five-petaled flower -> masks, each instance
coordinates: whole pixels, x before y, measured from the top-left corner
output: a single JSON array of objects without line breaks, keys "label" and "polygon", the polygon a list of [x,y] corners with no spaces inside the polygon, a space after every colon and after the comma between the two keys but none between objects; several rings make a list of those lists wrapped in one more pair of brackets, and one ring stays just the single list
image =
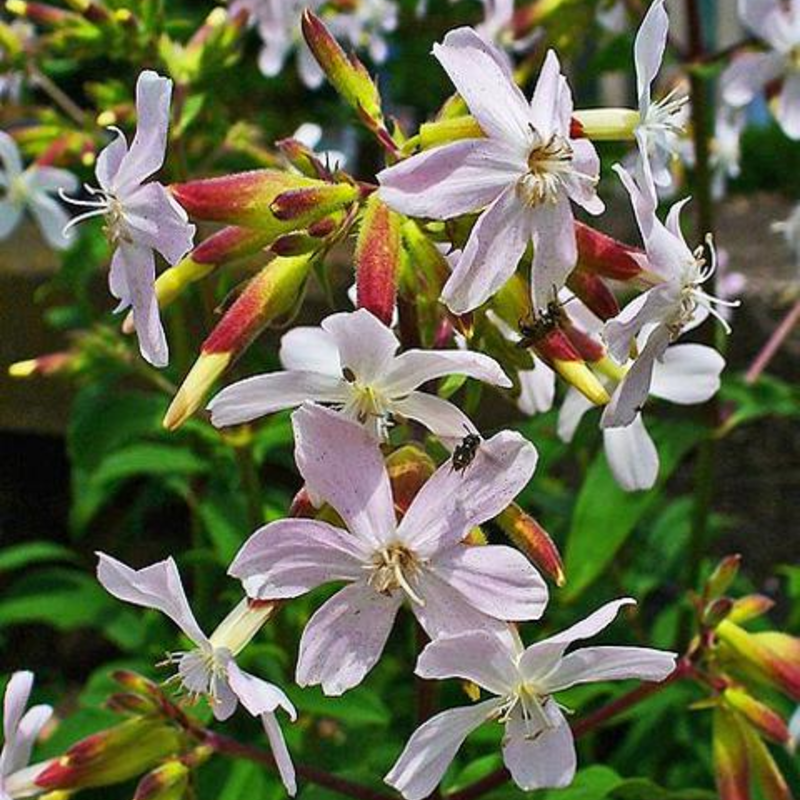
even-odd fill
[{"label": "five-petaled flower", "polygon": [[459,439],[476,428],[453,403],[418,390],[422,384],[452,374],[462,374],[504,388],[512,384],[496,362],[485,354],[456,350],[411,350],[395,356],[399,343],[393,332],[366,309],[330,315],[319,327],[297,327],[283,336],[280,357],[286,371],[249,378],[224,389],[209,405],[213,425],[222,426],[242,423],[275,411],[297,406],[307,400],[328,404],[341,409],[345,415],[362,423],[378,438],[383,438],[392,419],[399,416],[418,421],[438,436],[451,440]]},{"label": "five-petaled flower", "polygon": [[176,564],[172,558],[136,571],[102,552],[99,556],[98,580],[110,594],[126,602],[149,609],[155,609],[168,616],[195,645],[195,649],[171,655],[168,663],[177,663],[178,671],[176,678],[190,695],[207,697],[216,718],[224,721],[234,713],[239,702],[252,715],[261,719],[283,782],[290,795],[296,794],[295,772],[275,713],[280,706],[294,720],[296,716],[295,708],[281,689],[240,669],[235,659],[257,633],[273,611],[272,605],[252,603],[246,599],[236,606],[209,637],[204,634],[191,611]]},{"label": "five-petaled flower", "polygon": [[4,701],[4,717],[3,722],[4,740],[0,758],[0,800],[8,800],[36,795],[42,791],[35,786],[35,778],[47,764],[28,767],[33,746],[42,729],[51,717],[52,707],[45,705],[37,705],[25,711],[33,684],[34,677],[31,672],[23,671],[14,673],[7,684]]},{"label": "five-petaled flower", "polygon": [[484,628],[500,635],[507,629],[503,621],[539,619],[547,602],[547,589],[540,575],[520,552],[502,545],[470,546],[463,542],[472,529],[503,511],[532,477],[537,459],[536,449],[519,434],[503,431],[482,444],[473,463],[463,472],[456,472],[448,461],[423,486],[398,524],[387,471],[379,448],[364,429],[323,406],[305,405],[293,414],[297,465],[310,490],[329,504],[343,520],[346,530],[318,520],[288,519],[270,523],[253,534],[236,557],[228,572],[241,580],[249,596],[263,600],[293,598],[334,580],[348,583],[313,615],[302,634],[296,679],[300,686],[321,684],[324,692],[335,696],[359,684],[380,657],[398,611],[405,599],[429,637]]},{"label": "five-petaled flower", "polygon": [[33,164],[25,169],[16,143],[12,137],[4,131],[0,131],[0,158],[3,168],[0,172],[0,189],[4,193],[0,200],[0,239],[6,239],[19,225],[27,208],[32,214],[48,244],[54,249],[63,250],[71,244],[71,238],[65,230],[69,217],[63,208],[52,195],[62,191],[73,191],[79,183],[73,174],[63,169]]},{"label": "five-petaled flower", "polygon": [[736,57],[721,76],[722,91],[725,102],[736,107],[745,107],[763,90],[769,91],[772,85],[781,85],[776,101],[776,118],[786,134],[793,139],[800,139],[800,0],[739,0],[739,14],[742,22],[771,48],[768,52],[749,52]]},{"label": "five-petaled flower", "polygon": [[604,207],[595,190],[599,177],[599,157],[590,141],[570,138],[572,97],[555,52],[549,51],[530,104],[514,81],[505,55],[470,28],[459,28],[447,34],[443,44],[434,45],[434,52],[487,137],[459,141],[414,156],[379,173],[380,196],[390,207],[411,216],[447,219],[482,210],[462,254],[444,288],[442,298],[453,312],[461,314],[476,308],[492,296],[511,276],[532,239],[534,248],[531,289],[535,307],[543,309],[576,265],[577,255],[571,200],[593,214],[600,214]]},{"label": "five-petaled flower", "polygon": [[163,185],[155,181],[145,182],[162,167],[166,151],[172,82],[150,71],[140,73],[136,90],[137,130],[129,150],[124,134],[117,129],[117,138],[98,155],[96,175],[100,188],[86,187],[94,199],[70,201],[92,209],[70,221],[71,226],[93,216],[105,216],[106,233],[114,249],[109,281],[111,293],[120,300],[117,312],[132,307],[134,323],[143,357],[155,366],[165,366],[168,362],[168,348],[160,316],[155,290],[155,251],[159,252],[171,266],[177,264],[191,248],[195,229],[188,221],[186,214]]},{"label": "five-petaled flower", "polygon": [[525,648],[518,637],[500,639],[483,630],[442,637],[429,644],[420,656],[415,673],[426,679],[460,678],[474,683],[496,697],[473,705],[444,711],[424,723],[413,735],[385,780],[410,800],[422,800],[434,791],[467,735],[489,719],[504,723],[503,759],[514,781],[523,791],[569,786],[577,769],[573,735],[554,694],[578,684],[610,680],[638,679],[659,682],[668,677],[675,667],[675,654],[641,647],[589,647],[565,654],[571,643],[592,637],[612,622],[620,608],[635,601],[623,599],[605,605],[586,619],[561,633]]}]

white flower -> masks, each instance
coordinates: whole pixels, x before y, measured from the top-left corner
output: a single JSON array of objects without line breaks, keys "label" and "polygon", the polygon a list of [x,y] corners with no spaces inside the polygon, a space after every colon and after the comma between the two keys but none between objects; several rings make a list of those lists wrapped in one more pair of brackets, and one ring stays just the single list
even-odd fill
[{"label": "white flower", "polygon": [[26,209],[32,214],[48,244],[54,249],[61,250],[69,246],[73,239],[63,231],[70,217],[53,196],[64,190],[74,190],[78,185],[77,178],[66,170],[33,164],[24,170],[18,147],[13,138],[4,131],[0,131],[0,159],[2,166],[0,173],[0,189],[3,193],[0,203],[0,239],[4,239],[11,235],[21,221]]},{"label": "white flower", "polygon": [[99,581],[109,593],[121,600],[145,608],[157,610],[169,617],[196,646],[193,650],[172,655],[169,660],[178,664],[177,678],[192,696],[207,696],[216,719],[225,721],[234,713],[239,702],[254,716],[261,718],[285,787],[292,796],[296,793],[295,772],[275,712],[280,706],[294,721],[296,714],[293,705],[279,688],[241,670],[234,660],[262,626],[273,609],[270,605],[251,604],[246,598],[237,606],[208,638],[200,628],[189,606],[175,562],[170,558],[137,571],[104,554],[100,553],[97,573]]},{"label": "white flower", "polygon": [[640,647],[589,647],[565,654],[571,643],[594,636],[612,622],[620,608],[635,601],[623,599],[608,604],[568,630],[526,648],[516,639],[498,638],[484,631],[441,637],[428,645],[418,659],[416,674],[425,679],[457,678],[475,683],[494,697],[475,705],[444,711],[424,723],[413,735],[385,780],[408,800],[423,800],[434,791],[467,735],[488,720],[504,723],[503,759],[515,783],[524,791],[568,786],[574,778],[577,760],[572,733],[561,709],[553,695],[574,685],[598,681],[636,679],[662,682],[675,668],[675,654]]},{"label": "white flower", "polygon": [[788,218],[782,221],[774,222],[771,227],[772,231],[782,235],[794,258],[796,267],[800,270],[800,204],[797,204],[792,211]]},{"label": "white flower", "polygon": [[295,407],[308,400],[332,405],[367,427],[376,438],[384,438],[394,415],[418,421],[441,438],[460,440],[467,431],[475,432],[474,425],[454,404],[418,389],[423,384],[450,374],[462,374],[498,386],[509,387],[511,383],[495,360],[480,353],[451,350],[411,350],[396,356],[399,343],[393,332],[365,309],[328,316],[319,328],[301,327],[291,330],[282,338],[280,356],[286,371],[253,377],[231,385],[218,394],[208,406],[213,424],[220,427],[242,423],[282,409]]}]

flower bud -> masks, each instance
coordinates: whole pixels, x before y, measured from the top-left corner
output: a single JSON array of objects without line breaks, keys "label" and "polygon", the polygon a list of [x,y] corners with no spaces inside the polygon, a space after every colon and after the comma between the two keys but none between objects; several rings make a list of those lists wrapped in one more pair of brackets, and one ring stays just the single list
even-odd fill
[{"label": "flower bud", "polygon": [[14,363],[9,366],[8,371],[9,376],[15,378],[28,378],[36,376],[45,377],[72,371],[78,366],[81,359],[76,353],[68,352],[59,352],[44,355],[31,359]]},{"label": "flower bud", "polygon": [[185,379],[168,410],[163,421],[164,427],[170,430],[178,428],[200,407],[213,384],[267,325],[290,313],[299,301],[313,261],[312,254],[293,257],[276,257],[251,280],[202,345],[200,355]]},{"label": "flower bud", "polygon": [[400,270],[402,217],[390,209],[374,194],[368,200],[360,222],[355,253],[357,297],[357,306],[368,310],[386,325],[391,325],[396,306],[398,274]]},{"label": "flower bud", "polygon": [[27,0],[6,0],[6,10],[10,13],[24,18],[36,23],[56,27],[80,18],[75,15],[62,9],[41,2],[27,2]]},{"label": "flower bud", "polygon": [[318,509],[312,500],[307,488],[304,485],[296,494],[292,500],[287,516],[295,518],[315,519]]},{"label": "flower bud", "polygon": [[399,519],[404,515],[420,490],[435,472],[436,467],[433,461],[422,448],[415,444],[408,444],[392,452],[385,461],[392,489],[395,510]]},{"label": "flower bud", "polygon": [[752,594],[735,600],[733,607],[729,616],[729,621],[740,624],[759,617],[769,612],[775,606],[775,601],[764,595],[756,594]]},{"label": "flower bud", "polygon": [[730,587],[738,574],[742,559],[741,555],[735,554],[726,557],[719,563],[706,581],[705,590],[705,596],[709,599],[713,599],[721,597]]},{"label": "flower bud", "polygon": [[759,787],[761,796],[766,800],[793,800],[793,795],[780,769],[765,745],[752,731],[745,729],[744,733],[749,759],[752,776]]},{"label": "flower bud", "polygon": [[710,629],[715,629],[722,621],[728,617],[733,607],[733,601],[729,598],[718,598],[706,605],[703,611],[702,618],[702,623],[705,628]]},{"label": "flower bud", "polygon": [[560,552],[548,533],[535,519],[520,508],[516,503],[512,504],[493,520],[515,545],[520,550],[537,566],[555,581],[556,585],[560,587],[566,583],[566,577]]},{"label": "flower bud", "polygon": [[602,108],[573,111],[572,122],[575,131],[579,133],[580,137],[590,139],[594,141],[633,141],[635,137],[635,131],[641,121],[639,112],[633,109],[621,108]]},{"label": "flower bud", "polygon": [[471,138],[484,138],[485,134],[478,123],[472,116],[466,115],[457,117],[442,119],[422,124],[419,129],[419,147],[423,150],[464,139]]},{"label": "flower bud", "polygon": [[329,171],[321,162],[314,151],[298,140],[293,138],[286,138],[276,142],[275,145],[294,168],[307,177],[323,180],[330,180],[331,176]]},{"label": "flower bud", "polygon": [[646,265],[646,257],[643,251],[625,244],[583,223],[575,222],[575,229],[578,252],[578,267],[582,271],[613,280],[628,281],[639,276]]},{"label": "flower bud", "polygon": [[574,270],[569,276],[566,283],[567,287],[586,305],[593,314],[604,322],[616,316],[619,312],[619,305],[613,293],[599,276],[584,269],[579,268]]},{"label": "flower bud", "polygon": [[285,222],[300,221],[309,222],[318,219],[334,211],[349,205],[360,196],[360,190],[352,184],[344,183],[335,184],[329,183],[320,183],[316,186],[304,187],[288,190],[279,194],[270,205],[270,210],[278,220]]},{"label": "flower bud", "polygon": [[136,789],[133,800],[182,800],[186,795],[189,785],[191,770],[179,760],[171,760],[153,770],[142,778]]},{"label": "flower bud", "polygon": [[37,776],[35,782],[43,790],[65,789],[72,790],[101,787],[128,780],[151,768],[161,760],[180,751],[182,744],[182,737],[176,729],[160,720],[144,718],[136,718],[88,737],[69,748],[65,755],[55,760]]},{"label": "flower bud", "polygon": [[742,726],[733,713],[722,707],[718,707],[714,710],[712,747],[714,771],[720,800],[750,800],[749,784],[750,780],[748,754]]},{"label": "flower bud", "polygon": [[765,737],[779,744],[788,744],[790,737],[788,726],[780,716],[770,708],[754,698],[742,688],[731,688],[724,690],[723,697],[727,705],[741,714],[755,728]]}]

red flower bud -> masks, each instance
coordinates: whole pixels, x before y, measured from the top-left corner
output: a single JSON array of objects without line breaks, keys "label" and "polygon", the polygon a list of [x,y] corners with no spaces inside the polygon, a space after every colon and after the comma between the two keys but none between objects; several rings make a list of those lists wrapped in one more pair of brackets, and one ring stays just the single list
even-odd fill
[{"label": "red flower bud", "polygon": [[578,251],[578,264],[581,269],[606,278],[622,281],[628,281],[638,276],[646,265],[646,257],[643,251],[625,244],[580,222],[576,222],[575,227]]}]

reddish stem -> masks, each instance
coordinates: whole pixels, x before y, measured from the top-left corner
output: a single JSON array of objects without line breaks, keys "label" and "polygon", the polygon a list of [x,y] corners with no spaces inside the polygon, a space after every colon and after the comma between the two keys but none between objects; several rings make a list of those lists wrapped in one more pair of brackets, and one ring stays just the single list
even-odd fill
[{"label": "reddish stem", "polygon": [[773,333],[754,361],[746,374],[746,382],[751,385],[755,383],[770,363],[800,320],[800,298],[798,300],[778,327]]}]

